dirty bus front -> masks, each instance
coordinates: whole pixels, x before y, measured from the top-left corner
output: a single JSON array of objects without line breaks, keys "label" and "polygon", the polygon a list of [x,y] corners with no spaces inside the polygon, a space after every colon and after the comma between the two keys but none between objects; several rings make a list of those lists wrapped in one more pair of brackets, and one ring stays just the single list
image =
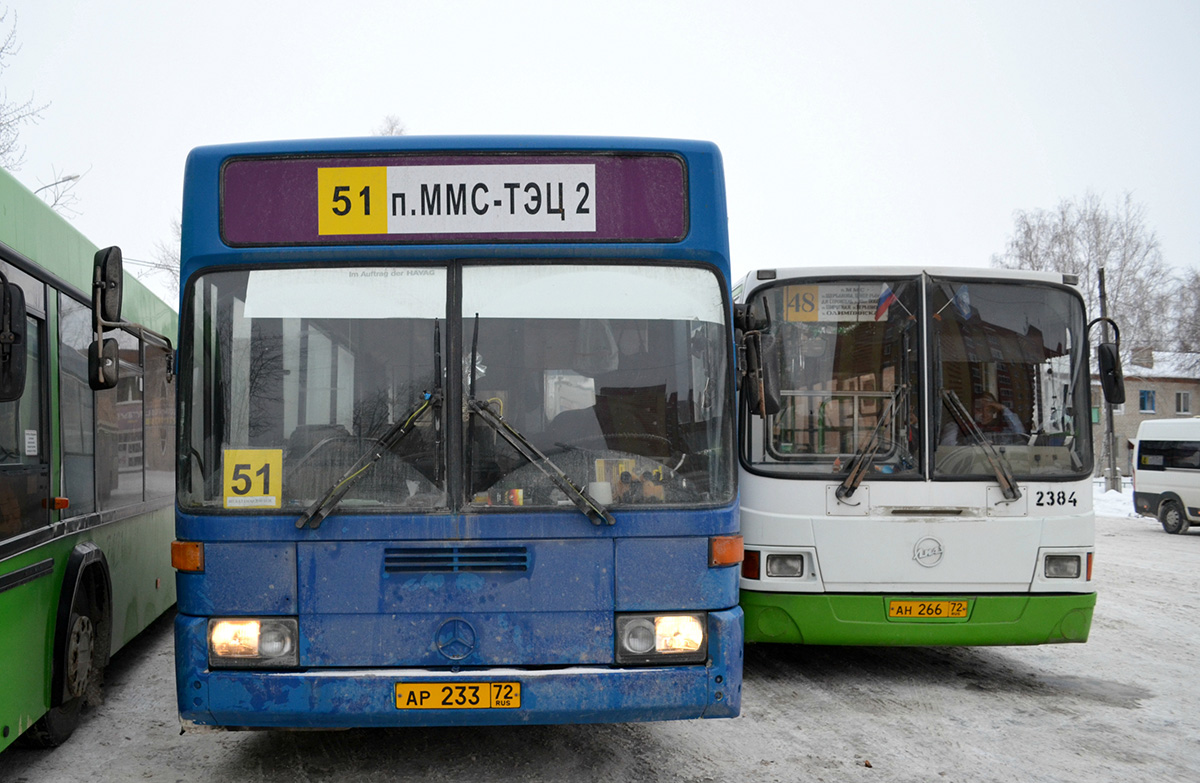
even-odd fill
[{"label": "dirty bus front", "polygon": [[172,553],[178,576],[177,692],[184,727],[321,727],[602,722],[737,716],[740,707],[742,616],[737,603],[741,540],[737,528],[727,228],[720,153],[711,143],[631,139],[410,137],[215,146],[192,151],[185,178],[177,540]]}]

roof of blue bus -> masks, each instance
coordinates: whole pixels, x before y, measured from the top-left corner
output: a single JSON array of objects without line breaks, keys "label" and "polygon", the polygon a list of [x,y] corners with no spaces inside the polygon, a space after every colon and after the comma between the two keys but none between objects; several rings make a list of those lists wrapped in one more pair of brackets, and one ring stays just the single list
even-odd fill
[{"label": "roof of blue bus", "polygon": [[[687,160],[691,218],[689,236],[676,243],[596,243],[572,254],[593,256],[690,259],[715,265],[728,281],[730,274],[724,176],[720,150],[715,143],[699,140],[625,137],[554,136],[381,136],[371,137],[248,142],[197,147],[188,156],[185,176],[182,244],[182,280],[186,282],[201,267],[217,263],[268,263],[280,261],[281,247],[230,247],[222,242],[219,229],[220,173],[225,161],[235,157],[379,155],[431,152],[463,153],[550,152],[676,154]],[[430,261],[447,256],[450,245],[325,245],[286,249],[290,261],[307,257],[335,262],[367,261],[411,257],[424,253]],[[562,244],[519,243],[475,245],[476,250],[502,257],[551,257],[562,252]]]},{"label": "roof of blue bus", "polygon": [[213,155],[220,158],[231,156],[276,154],[311,154],[410,151],[604,151],[627,152],[642,151],[675,152],[686,155],[720,155],[717,145],[709,141],[644,137],[490,135],[486,136],[447,135],[443,136],[380,136],[245,142],[202,146],[194,149],[192,155]]}]

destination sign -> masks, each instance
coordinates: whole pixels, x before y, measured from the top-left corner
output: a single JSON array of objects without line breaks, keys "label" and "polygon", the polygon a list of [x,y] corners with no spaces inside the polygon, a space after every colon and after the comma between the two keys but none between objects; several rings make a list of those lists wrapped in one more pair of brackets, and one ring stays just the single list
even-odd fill
[{"label": "destination sign", "polygon": [[536,154],[357,157],[347,158],[235,158],[222,168],[221,229],[224,242],[234,246],[354,244],[565,242],[676,242],[686,237],[688,226],[687,180],[682,158],[663,154]]},{"label": "destination sign", "polygon": [[317,173],[319,234],[324,235],[386,234],[490,234],[542,232],[594,232],[596,223],[595,165],[536,164],[532,165],[347,167],[321,167]]},{"label": "destination sign", "polygon": [[840,284],[827,284],[790,285],[785,287],[784,313],[786,322],[849,322],[878,320],[896,299],[885,285],[882,294],[880,284]]}]

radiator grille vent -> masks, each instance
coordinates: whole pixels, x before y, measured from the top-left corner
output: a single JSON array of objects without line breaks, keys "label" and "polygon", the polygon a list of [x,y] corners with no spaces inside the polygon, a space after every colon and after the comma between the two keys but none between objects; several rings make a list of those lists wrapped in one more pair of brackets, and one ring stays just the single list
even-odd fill
[{"label": "radiator grille vent", "polygon": [[529,555],[526,547],[431,547],[427,548],[396,548],[386,549],[384,555],[384,572],[389,573],[436,572],[523,572],[529,569]]}]

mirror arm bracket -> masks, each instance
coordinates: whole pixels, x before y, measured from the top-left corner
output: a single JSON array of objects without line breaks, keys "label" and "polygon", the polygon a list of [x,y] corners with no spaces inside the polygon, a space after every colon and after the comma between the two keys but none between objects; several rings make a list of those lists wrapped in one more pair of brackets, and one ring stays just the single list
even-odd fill
[{"label": "mirror arm bracket", "polygon": [[[98,343],[102,343],[104,338],[104,332],[111,329],[122,328],[135,332],[144,341],[146,335],[150,335],[164,344],[168,351],[167,368],[167,382],[171,382],[175,378],[174,365],[174,347],[170,338],[160,333],[139,324],[132,323],[124,320],[112,321],[105,320],[101,315],[101,310],[99,304],[106,285],[102,278],[101,265],[97,263],[93,266],[92,305],[94,340]],[[104,381],[104,370],[102,362],[99,368],[100,380]]]},{"label": "mirror arm bracket", "polygon": [[1120,342],[1120,337],[1119,328],[1116,321],[1109,317],[1105,316],[1101,316],[1096,318],[1095,318],[1087,324],[1086,330],[1089,332],[1095,324],[1103,322],[1107,326],[1111,326],[1114,331],[1115,339],[1115,343],[1119,348]]}]

